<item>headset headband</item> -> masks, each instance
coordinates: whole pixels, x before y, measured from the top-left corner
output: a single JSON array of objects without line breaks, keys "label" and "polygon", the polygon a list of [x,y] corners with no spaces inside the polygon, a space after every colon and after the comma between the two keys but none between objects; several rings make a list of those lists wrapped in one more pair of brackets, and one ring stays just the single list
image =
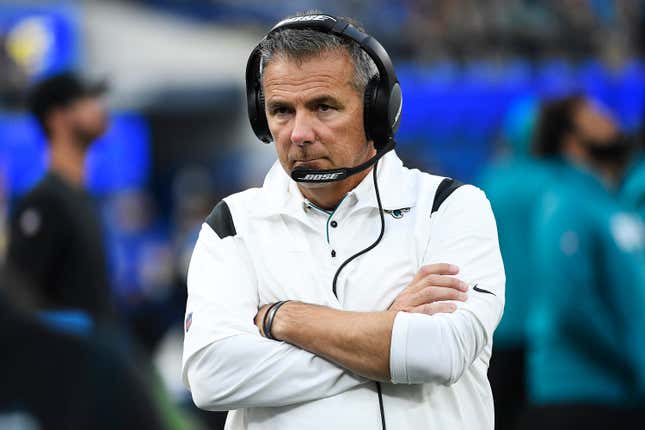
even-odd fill
[{"label": "headset headband", "polygon": [[355,41],[370,57],[376,65],[379,72],[379,78],[386,80],[389,88],[398,82],[394,68],[390,58],[386,51],[378,41],[371,36],[361,31],[351,24],[339,18],[323,14],[292,17],[282,20],[272,28],[266,37],[277,31],[285,29],[312,29],[323,32],[334,34]]}]

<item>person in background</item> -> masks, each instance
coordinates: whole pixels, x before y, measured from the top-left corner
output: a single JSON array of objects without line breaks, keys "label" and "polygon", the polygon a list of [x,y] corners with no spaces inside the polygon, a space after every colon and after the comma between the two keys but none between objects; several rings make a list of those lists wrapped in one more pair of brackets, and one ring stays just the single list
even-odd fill
[{"label": "person in background", "polygon": [[503,125],[503,144],[501,157],[485,169],[478,182],[490,200],[498,225],[500,246],[505,266],[507,283],[506,304],[503,317],[494,337],[494,352],[488,373],[495,400],[495,429],[500,430],[515,428],[526,401],[525,365],[526,315],[532,291],[537,288],[536,281],[537,268],[531,258],[532,244],[527,238],[526,230],[535,213],[535,206],[543,190],[544,185],[552,175],[549,165],[531,154],[531,145],[539,103],[533,98],[523,98],[515,102],[510,108]]},{"label": "person in background", "polygon": [[527,429],[560,429],[583,428],[587,430],[612,428],[629,429],[642,427],[645,398],[645,311],[645,261],[643,257],[643,230],[639,218],[628,211],[619,198],[618,187],[633,150],[608,112],[583,95],[575,95],[543,105],[539,119],[535,149],[538,154],[558,163],[555,178],[546,189],[536,211],[533,243],[536,264],[539,269],[539,286],[531,303],[528,331],[528,380],[530,408],[525,419]]},{"label": "person in background", "polygon": [[41,301],[42,308],[51,311],[81,311],[94,321],[108,319],[111,313],[104,241],[99,218],[85,184],[85,159],[90,145],[105,132],[108,124],[106,111],[99,97],[105,89],[104,84],[89,84],[70,71],[46,79],[35,85],[29,97],[30,109],[44,132],[49,148],[49,168],[44,178],[18,202],[10,217],[8,261],[29,279]]},{"label": "person in background", "polygon": [[104,90],[103,84],[89,84],[73,73],[65,73],[36,84],[30,97],[32,111],[47,136],[50,153],[50,165],[46,175],[17,205],[11,216],[7,267],[0,267],[0,340],[4,347],[0,353],[0,407],[0,428],[59,429],[184,429],[201,428],[198,420],[189,418],[172,404],[147,358],[124,330],[110,300],[103,233],[98,213],[86,188],[84,174],[86,153],[91,144],[103,134],[107,127],[106,112],[98,97]]}]

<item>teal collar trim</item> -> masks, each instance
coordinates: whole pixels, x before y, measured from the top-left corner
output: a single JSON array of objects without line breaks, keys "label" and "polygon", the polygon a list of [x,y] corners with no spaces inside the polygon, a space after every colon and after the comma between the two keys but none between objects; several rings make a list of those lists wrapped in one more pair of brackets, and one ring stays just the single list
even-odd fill
[{"label": "teal collar trim", "polygon": [[319,212],[329,216],[331,216],[335,210],[334,208],[334,211],[332,211],[321,208],[312,202],[307,199],[305,199],[304,203],[306,204],[305,205],[310,207],[318,211]]},{"label": "teal collar trim", "polygon": [[346,198],[347,198],[348,194],[346,194],[336,207],[329,215],[326,224],[326,239],[328,244],[330,243],[329,236],[329,224],[333,216]]}]

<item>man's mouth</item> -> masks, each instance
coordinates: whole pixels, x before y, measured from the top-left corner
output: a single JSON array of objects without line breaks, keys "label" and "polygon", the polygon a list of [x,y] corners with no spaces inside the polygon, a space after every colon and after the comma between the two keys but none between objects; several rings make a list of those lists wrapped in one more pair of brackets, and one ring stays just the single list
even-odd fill
[{"label": "man's mouth", "polygon": [[302,160],[298,160],[294,162],[293,167],[296,168],[313,168],[317,167],[320,163],[322,159],[320,158],[316,158],[314,159]]}]

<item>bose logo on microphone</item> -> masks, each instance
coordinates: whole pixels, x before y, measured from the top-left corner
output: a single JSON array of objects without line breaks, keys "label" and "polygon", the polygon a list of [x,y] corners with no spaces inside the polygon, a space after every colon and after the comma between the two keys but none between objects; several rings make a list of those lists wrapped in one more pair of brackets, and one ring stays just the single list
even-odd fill
[{"label": "bose logo on microphone", "polygon": [[309,15],[307,16],[299,16],[286,19],[278,23],[274,28],[275,28],[291,23],[307,21],[323,21],[330,20],[337,21],[333,17],[325,15]]},{"label": "bose logo on microphone", "polygon": [[316,181],[329,180],[333,180],[339,177],[342,173],[338,172],[337,173],[317,174],[308,174],[302,179],[305,180]]}]

